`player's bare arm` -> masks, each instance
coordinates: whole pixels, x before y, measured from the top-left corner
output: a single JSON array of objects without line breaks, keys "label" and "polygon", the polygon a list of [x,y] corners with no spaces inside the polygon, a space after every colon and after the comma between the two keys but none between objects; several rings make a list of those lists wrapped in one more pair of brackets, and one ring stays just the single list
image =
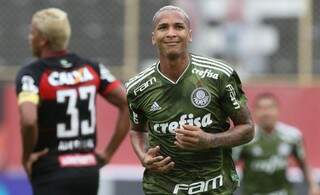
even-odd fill
[{"label": "player's bare arm", "polygon": [[306,164],[305,160],[300,159],[299,161],[298,159],[298,163],[300,167],[303,172],[304,176],[309,188],[309,195],[320,195],[320,188],[312,176],[309,166]]},{"label": "player's bare arm", "polygon": [[125,93],[125,89],[121,86],[108,93],[108,94],[105,98],[112,104],[118,108],[118,117],[117,119],[115,131],[114,131],[110,141],[107,146],[104,152],[104,156],[105,163],[108,163],[119,146],[124,139],[128,132],[129,128],[129,122],[127,102]]},{"label": "player's bare arm", "polygon": [[204,132],[201,128],[194,126],[189,125],[185,125],[181,128],[176,129],[176,139],[175,143],[177,147],[184,149],[199,150],[207,148],[226,147],[231,147],[243,144],[249,142],[253,138],[254,134],[254,126],[248,109],[246,106],[242,106],[239,111],[232,115],[230,117],[234,124],[234,128],[232,128],[224,132],[215,134]]},{"label": "player's bare arm", "polygon": [[163,157],[163,156],[159,154],[160,150],[160,147],[158,146],[151,148],[146,149],[147,137],[148,134],[144,131],[144,127],[141,125],[131,124],[132,129],[130,132],[130,136],[132,145],[134,149],[134,150],[142,164],[145,168],[155,172],[159,172],[161,173],[166,172],[174,168],[174,163],[171,159],[171,157]]},{"label": "player's bare arm", "polygon": [[32,170],[32,164],[48,152],[48,149],[44,149],[43,151],[33,153],[33,150],[37,141],[38,137],[37,115],[37,107],[34,103],[30,102],[24,102],[19,105],[20,118],[21,130],[23,149],[22,163],[26,172],[30,177]]},{"label": "player's bare arm", "polygon": [[307,182],[309,189],[309,195],[320,195],[320,188],[315,180],[312,175],[311,170],[305,158],[306,157],[301,157],[298,155],[297,148],[295,148],[293,152],[293,156],[297,159],[298,164],[302,171],[306,182]]},{"label": "player's bare arm", "polygon": [[215,135],[213,141],[212,139],[213,144],[213,147],[231,147],[236,146],[247,143],[253,139],[254,135],[254,124],[252,120],[251,115],[247,106],[242,106],[239,110],[239,111],[234,113],[230,115],[230,117],[235,127],[230,129],[225,132],[221,133]]}]

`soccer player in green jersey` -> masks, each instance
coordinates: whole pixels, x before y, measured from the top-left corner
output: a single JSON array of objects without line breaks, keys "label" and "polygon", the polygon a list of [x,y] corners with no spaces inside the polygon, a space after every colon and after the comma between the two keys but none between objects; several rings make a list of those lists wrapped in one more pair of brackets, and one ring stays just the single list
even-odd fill
[{"label": "soccer player in green jersey", "polygon": [[[250,114],[247,108],[245,95],[241,87],[241,83],[237,74],[230,66],[223,62],[218,60],[193,54],[188,51],[188,45],[192,38],[189,18],[183,10],[174,6],[165,6],[155,13],[153,20],[152,42],[158,49],[159,61],[128,81],[126,86],[132,126],[131,139],[133,147],[145,170],[143,180],[143,187],[145,194],[155,194],[159,195],[174,194],[180,194],[231,195],[238,184],[238,179],[231,156],[231,147],[249,142],[253,138],[254,129]],[[229,118],[233,121],[234,127],[230,128]]]},{"label": "soccer player in green jersey", "polygon": [[294,194],[291,186],[286,177],[286,170],[288,166],[288,157],[291,156],[295,157],[303,172],[307,182],[309,185],[309,195],[320,195],[319,188],[311,176],[305,160],[305,155],[303,147],[302,136],[298,129],[278,121],[278,102],[275,96],[269,93],[263,93],[258,95],[255,101],[254,108],[257,126],[256,127],[256,136],[249,144],[243,145],[235,148],[234,151],[235,158],[242,160],[244,165],[243,170],[243,191],[242,195],[290,195]]}]

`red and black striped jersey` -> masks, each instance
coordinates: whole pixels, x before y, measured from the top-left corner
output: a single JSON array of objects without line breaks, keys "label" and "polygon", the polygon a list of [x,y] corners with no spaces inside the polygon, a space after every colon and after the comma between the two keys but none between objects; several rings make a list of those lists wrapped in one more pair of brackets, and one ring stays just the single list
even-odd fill
[{"label": "red and black striped jersey", "polygon": [[[63,166],[74,166],[81,165],[83,160],[84,165],[91,165],[96,161],[83,154],[94,154],[96,143],[96,98],[97,94],[107,96],[109,92],[118,87],[120,84],[104,65],[82,58],[74,54],[67,54],[62,56],[40,59],[22,68],[19,72],[16,79],[16,91],[19,104],[28,101],[37,104],[38,112],[38,121],[39,137],[34,151],[38,151],[48,147],[49,150],[48,161],[45,166],[52,164]],[[79,159],[67,158],[71,155],[75,156],[78,155]],[[79,161],[77,165],[72,161]]]}]

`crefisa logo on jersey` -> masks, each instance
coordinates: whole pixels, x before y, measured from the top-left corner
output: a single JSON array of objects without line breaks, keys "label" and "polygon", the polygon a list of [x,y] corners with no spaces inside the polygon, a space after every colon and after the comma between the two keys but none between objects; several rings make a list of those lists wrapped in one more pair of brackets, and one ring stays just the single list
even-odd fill
[{"label": "crefisa logo on jersey", "polygon": [[211,100],[211,96],[207,89],[200,87],[202,88],[197,88],[192,92],[191,97],[191,101],[194,106],[198,108],[203,108],[207,106],[210,102]]}]

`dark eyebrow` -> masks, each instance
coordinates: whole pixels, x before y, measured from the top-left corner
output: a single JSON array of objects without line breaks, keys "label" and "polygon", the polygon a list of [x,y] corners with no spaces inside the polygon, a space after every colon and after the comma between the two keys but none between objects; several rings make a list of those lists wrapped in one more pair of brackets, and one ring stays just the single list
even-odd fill
[{"label": "dark eyebrow", "polygon": [[180,25],[187,26],[185,23],[181,22],[178,22],[173,25]]},{"label": "dark eyebrow", "polygon": [[161,26],[168,25],[168,23],[160,23],[156,26]]},{"label": "dark eyebrow", "polygon": [[[188,26],[183,22],[178,22],[174,23],[174,25],[179,25]],[[168,23],[160,23],[156,26],[161,26],[168,25]]]}]

